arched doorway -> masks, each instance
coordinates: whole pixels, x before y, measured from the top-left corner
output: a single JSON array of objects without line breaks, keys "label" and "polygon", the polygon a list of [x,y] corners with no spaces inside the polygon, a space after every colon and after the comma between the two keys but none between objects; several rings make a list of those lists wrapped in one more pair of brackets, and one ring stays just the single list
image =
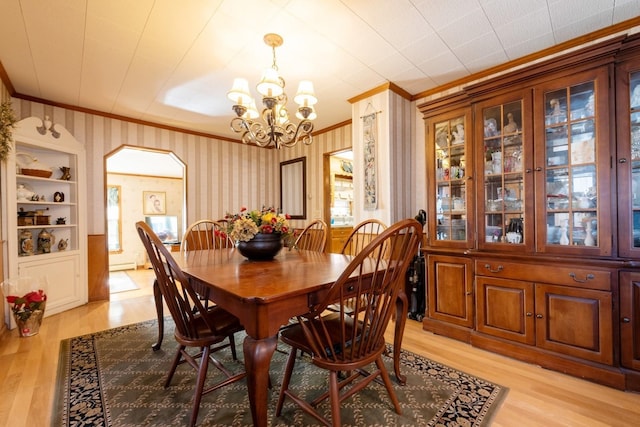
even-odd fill
[{"label": "arched doorway", "polygon": [[[141,268],[146,262],[146,254],[135,230],[135,222],[143,220],[158,228],[158,235],[162,234],[168,244],[179,244],[186,219],[186,165],[173,153],[168,151],[130,146],[122,146],[105,156],[105,184],[106,200],[105,213],[110,277],[119,272]],[[112,285],[111,292],[123,290],[120,288],[114,290]]]}]

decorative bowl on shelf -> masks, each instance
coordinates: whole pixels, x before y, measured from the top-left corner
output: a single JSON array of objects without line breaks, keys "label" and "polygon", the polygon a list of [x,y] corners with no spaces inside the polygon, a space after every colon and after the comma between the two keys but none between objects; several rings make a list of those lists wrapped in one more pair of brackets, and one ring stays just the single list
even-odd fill
[{"label": "decorative bowl on shelf", "polygon": [[[17,162],[21,172],[23,175],[34,176],[38,177],[47,178],[51,177],[52,173],[52,169],[48,166],[42,163],[36,158],[26,153],[16,153],[16,162]],[[29,159],[29,162],[22,162],[18,160],[21,156]]]},{"label": "decorative bowl on shelf", "polygon": [[23,175],[34,176],[38,177],[47,178],[51,177],[52,173],[51,169],[50,171],[37,169],[22,168],[21,171]]}]

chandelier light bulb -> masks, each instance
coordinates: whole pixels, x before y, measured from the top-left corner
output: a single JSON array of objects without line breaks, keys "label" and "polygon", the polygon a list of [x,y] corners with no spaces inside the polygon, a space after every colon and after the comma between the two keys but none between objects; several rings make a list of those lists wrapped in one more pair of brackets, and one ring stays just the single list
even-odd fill
[{"label": "chandelier light bulb", "polygon": [[317,103],[317,99],[314,92],[313,82],[306,80],[302,80],[299,84],[298,90],[294,100],[299,106],[309,107]]},{"label": "chandelier light bulb", "polygon": [[264,71],[261,81],[257,85],[257,89],[259,93],[265,97],[273,97],[275,98],[282,95],[284,91],[282,80],[279,76],[277,71],[273,68],[269,68]]},{"label": "chandelier light bulb", "polygon": [[246,106],[250,105],[253,101],[249,89],[248,81],[243,78],[235,78],[233,84],[232,88],[227,95],[229,99],[237,105]]},{"label": "chandelier light bulb", "polygon": [[251,120],[259,117],[259,113],[256,106],[255,100],[252,99],[248,107],[246,112],[243,116],[243,118]]}]

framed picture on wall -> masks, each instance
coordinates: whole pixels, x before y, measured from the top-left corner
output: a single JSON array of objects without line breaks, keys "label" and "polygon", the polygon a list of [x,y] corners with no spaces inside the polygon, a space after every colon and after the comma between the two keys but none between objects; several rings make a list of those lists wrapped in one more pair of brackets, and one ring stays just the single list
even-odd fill
[{"label": "framed picture on wall", "polygon": [[143,191],[143,213],[146,215],[162,215],[166,214],[166,192],[148,191]]}]

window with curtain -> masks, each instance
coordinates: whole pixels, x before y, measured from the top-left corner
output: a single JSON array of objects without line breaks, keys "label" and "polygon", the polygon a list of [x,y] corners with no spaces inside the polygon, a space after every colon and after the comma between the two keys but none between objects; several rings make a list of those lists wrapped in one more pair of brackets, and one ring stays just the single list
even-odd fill
[{"label": "window with curtain", "polygon": [[122,248],[121,243],[122,239],[121,226],[121,202],[120,198],[121,190],[121,186],[109,185],[107,187],[107,225],[108,249],[110,253],[117,253],[122,252]]}]

